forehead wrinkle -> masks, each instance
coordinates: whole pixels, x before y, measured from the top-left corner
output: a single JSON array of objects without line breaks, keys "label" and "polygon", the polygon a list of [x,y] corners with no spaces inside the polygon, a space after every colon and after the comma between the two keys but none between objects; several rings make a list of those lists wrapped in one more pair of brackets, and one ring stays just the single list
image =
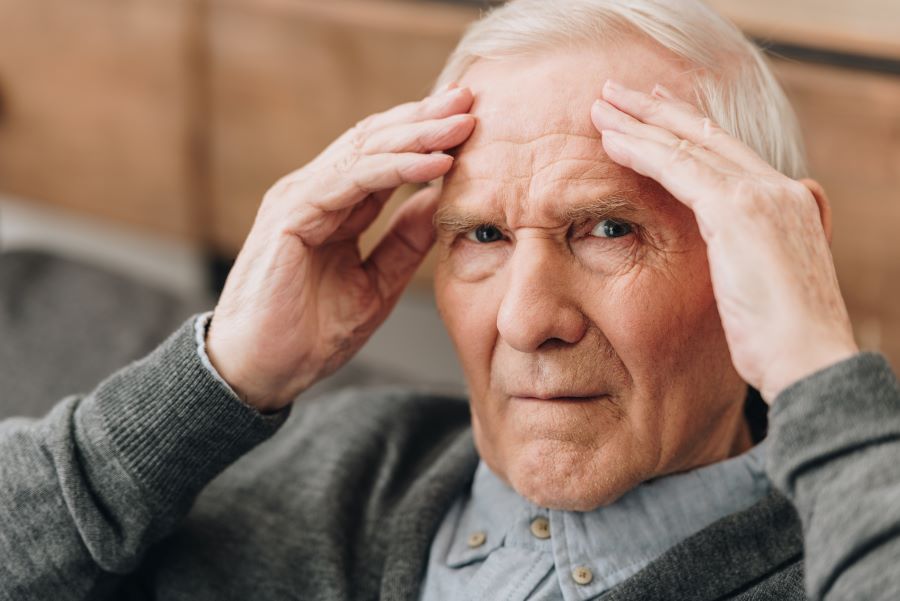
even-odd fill
[{"label": "forehead wrinkle", "polygon": [[[561,205],[556,204],[546,207],[546,212],[550,218],[562,225],[577,224],[592,220],[599,220],[614,217],[630,216],[642,212],[642,207],[631,200],[634,191],[628,190],[600,194],[596,196],[585,194],[591,200],[583,200]],[[434,225],[441,230],[448,232],[466,232],[482,224],[505,225],[515,229],[517,218],[509,219],[511,208],[514,216],[521,217],[518,205],[504,208],[501,202],[494,200],[472,206],[450,203],[441,205],[435,214]]]},{"label": "forehead wrinkle", "polygon": [[531,167],[523,170],[512,165],[523,162],[524,157],[516,157],[519,161],[511,160],[505,161],[494,167],[492,173],[483,173],[492,167],[484,167],[492,162],[488,160],[478,160],[481,153],[458,156],[453,168],[446,178],[455,185],[463,185],[469,181],[489,180],[494,181],[505,179],[518,180],[535,178],[548,169],[568,163],[587,163],[587,168],[577,175],[565,175],[548,181],[554,181],[561,179],[596,179],[588,174],[599,170],[607,180],[626,171],[610,161],[603,152],[598,143],[598,153],[582,156],[561,156],[562,153],[553,153],[543,166],[536,167],[536,154],[532,148],[528,158]]},{"label": "forehead wrinkle", "polygon": [[437,228],[449,232],[468,231],[481,224],[506,225],[514,229],[524,223],[558,222],[571,223],[610,217],[614,212],[620,216],[637,213],[639,209],[628,199],[636,196],[636,188],[623,171],[609,161],[596,158],[555,158],[529,175],[508,174],[482,175],[464,171],[456,173],[451,186],[445,187],[445,195],[434,221]]},{"label": "forehead wrinkle", "polygon": [[599,156],[602,149],[602,143],[598,135],[590,135],[561,131],[554,131],[536,135],[517,138],[491,137],[490,131],[484,132],[484,119],[482,119],[480,128],[476,128],[475,133],[470,139],[455,151],[457,165],[454,169],[463,170],[469,163],[480,164],[486,162],[482,155],[489,153],[501,156],[505,154],[510,154],[515,157],[524,158],[521,153],[527,152],[532,160],[537,155],[546,153],[555,156],[562,154],[574,141],[586,143],[595,148],[596,152],[591,156]]},{"label": "forehead wrinkle", "polygon": [[[531,176],[530,196],[540,196],[533,193],[540,185],[546,186],[564,181],[577,182],[596,180],[612,180],[612,174],[602,177],[590,177],[586,175],[596,168],[603,167],[594,159],[570,158],[563,157],[551,160],[544,165],[534,170]],[[588,164],[586,169],[579,170],[578,166],[583,163]],[[551,171],[551,176],[541,177],[545,171]]]},{"label": "forehead wrinkle", "polygon": [[[435,218],[435,225],[440,229],[453,231],[473,228],[481,224],[538,224],[567,218],[571,200],[583,204],[584,200],[607,196],[611,191],[622,192],[623,185],[631,183],[626,172],[605,155],[599,133],[593,129],[586,109],[584,115],[572,116],[568,111],[571,107],[556,104],[547,111],[539,111],[541,118],[514,119],[509,111],[483,110],[473,136],[457,149],[454,167],[444,180],[444,199]],[[609,202],[577,213],[576,217],[607,212],[614,207]]]},{"label": "forehead wrinkle", "polygon": [[[558,137],[569,138],[579,138],[595,142],[601,141],[599,135],[589,135],[563,131],[554,131],[527,137],[523,137],[518,139],[499,137],[494,137],[490,139],[489,144],[527,145]],[[479,138],[484,136],[480,136],[473,139],[476,143]]]}]

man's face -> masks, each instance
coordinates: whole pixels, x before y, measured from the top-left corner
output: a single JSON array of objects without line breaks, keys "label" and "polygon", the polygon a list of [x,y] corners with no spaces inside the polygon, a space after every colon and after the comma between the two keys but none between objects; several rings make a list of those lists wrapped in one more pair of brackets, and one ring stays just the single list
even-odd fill
[{"label": "man's face", "polygon": [[446,180],[437,218],[439,255],[435,286],[439,308],[460,357],[470,391],[475,439],[480,454],[491,469],[525,497],[542,506],[585,511],[609,503],[644,480],[718,460],[733,454],[743,425],[742,406],[746,388],[732,366],[713,297],[704,246],[692,213],[655,183],[610,161],[590,120],[590,109],[607,77],[647,91],[658,81],[687,98],[685,65],[650,42],[636,39],[592,52],[568,51],[546,56],[476,63],[460,82],[474,90],[477,126]]}]

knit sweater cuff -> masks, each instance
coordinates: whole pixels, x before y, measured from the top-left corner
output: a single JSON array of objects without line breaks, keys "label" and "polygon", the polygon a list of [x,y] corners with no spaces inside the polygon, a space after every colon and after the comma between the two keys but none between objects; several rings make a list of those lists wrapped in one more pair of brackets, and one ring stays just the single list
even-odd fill
[{"label": "knit sweater cuff", "polygon": [[859,353],[797,382],[785,389],[774,401],[769,418],[770,447],[767,462],[767,471],[774,484],[791,499],[796,498],[798,479],[826,472],[829,461],[876,443],[900,436],[900,388],[888,362],[881,354]]},{"label": "knit sweater cuff", "polygon": [[288,409],[272,416],[261,414],[235,397],[202,363],[197,351],[193,316],[150,355],[116,373],[100,385],[81,410],[95,415],[117,458],[147,494],[163,507],[192,499],[206,484],[226,467],[277,431],[288,415]]}]

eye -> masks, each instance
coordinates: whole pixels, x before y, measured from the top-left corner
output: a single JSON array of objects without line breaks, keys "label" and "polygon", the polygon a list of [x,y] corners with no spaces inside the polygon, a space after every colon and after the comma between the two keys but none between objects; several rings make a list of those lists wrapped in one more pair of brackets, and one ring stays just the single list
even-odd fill
[{"label": "eye", "polygon": [[607,219],[598,223],[597,226],[589,233],[593,236],[604,238],[616,238],[628,235],[634,230],[630,223]]},{"label": "eye", "polygon": [[503,240],[503,233],[495,226],[483,224],[466,233],[466,238],[477,243],[485,244]]}]

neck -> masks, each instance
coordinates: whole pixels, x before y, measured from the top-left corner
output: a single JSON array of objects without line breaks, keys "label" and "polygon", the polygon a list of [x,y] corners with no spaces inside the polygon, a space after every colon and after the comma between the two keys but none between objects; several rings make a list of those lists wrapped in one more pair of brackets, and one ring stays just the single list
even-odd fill
[{"label": "neck", "polygon": [[745,405],[748,401],[748,388],[744,385],[741,395],[741,400],[731,405],[727,414],[723,415],[720,443],[718,452],[722,460],[742,454],[754,446],[750,424],[746,415]]},{"label": "neck", "polygon": [[705,444],[695,447],[691,453],[683,459],[678,469],[672,470],[677,472],[686,471],[702,466],[721,461],[741,454],[753,447],[750,425],[746,418],[743,402],[736,402],[715,422],[715,426],[703,437]]},{"label": "neck", "polygon": [[736,456],[745,452],[754,446],[750,427],[748,422],[742,411],[739,419],[734,437],[729,452],[728,457]]}]

